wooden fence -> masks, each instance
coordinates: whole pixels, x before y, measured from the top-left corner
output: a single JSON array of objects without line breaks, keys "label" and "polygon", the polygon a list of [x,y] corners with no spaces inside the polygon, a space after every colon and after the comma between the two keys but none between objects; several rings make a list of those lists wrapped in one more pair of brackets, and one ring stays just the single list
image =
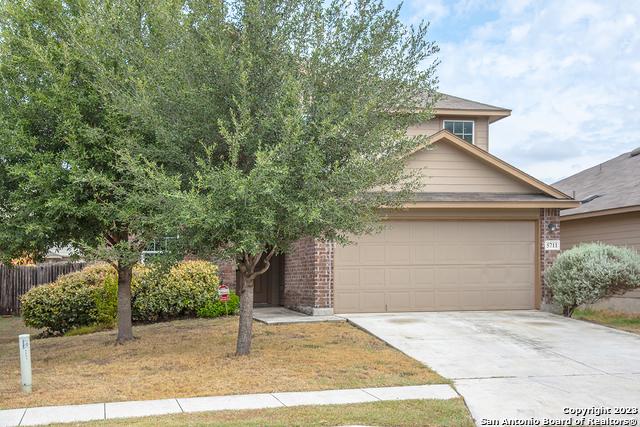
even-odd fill
[{"label": "wooden fence", "polygon": [[7,266],[0,264],[0,315],[18,315],[20,307],[20,296],[32,288],[37,286],[55,281],[58,276],[72,272],[79,271],[85,266],[84,262],[66,262],[62,263],[56,263],[42,264],[34,266]]}]

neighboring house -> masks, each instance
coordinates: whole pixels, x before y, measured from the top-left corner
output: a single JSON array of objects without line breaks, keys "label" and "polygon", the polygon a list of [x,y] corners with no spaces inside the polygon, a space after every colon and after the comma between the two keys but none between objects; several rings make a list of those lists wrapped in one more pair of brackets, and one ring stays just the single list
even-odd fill
[{"label": "neighboring house", "polygon": [[[550,295],[543,284],[543,273],[556,257],[558,250],[545,250],[545,242],[559,243],[559,209],[578,207],[578,203],[562,192],[528,175],[490,153],[489,124],[510,116],[509,110],[444,94],[436,106],[434,119],[408,130],[413,134],[431,134],[430,145],[417,150],[407,158],[407,168],[422,169],[423,187],[402,209],[383,211],[386,229],[380,234],[357,237],[354,244],[345,247],[329,242],[307,239],[297,242],[286,255],[274,259],[272,269],[256,282],[255,299],[257,304],[281,305],[310,314],[361,312],[457,310],[528,309],[545,307]],[[223,281],[235,283],[232,266],[224,265],[221,269]]]},{"label": "neighboring house", "polygon": [[[640,251],[640,148],[639,148],[557,182],[554,186],[564,192],[573,195],[575,199],[583,201],[579,207],[562,211],[561,215],[562,241],[562,249],[568,249],[582,242],[601,242],[614,245],[630,247]],[[624,295],[598,303],[600,307],[627,311],[640,312],[640,290],[635,290]]]},{"label": "neighboring house", "polygon": [[63,247],[53,247],[48,250],[44,258],[44,262],[49,263],[63,262],[67,262],[71,261],[74,254],[73,248],[70,246]]}]

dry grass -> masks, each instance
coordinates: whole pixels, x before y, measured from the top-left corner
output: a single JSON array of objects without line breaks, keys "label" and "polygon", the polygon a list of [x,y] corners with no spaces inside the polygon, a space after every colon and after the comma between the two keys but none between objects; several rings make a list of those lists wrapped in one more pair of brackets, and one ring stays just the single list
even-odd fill
[{"label": "dry grass", "polygon": [[[41,332],[36,329],[25,326],[20,317],[8,316],[0,316],[0,345],[12,343],[16,346],[18,345],[18,336],[21,334],[31,334],[33,337]],[[0,357],[2,353],[0,348]]]},{"label": "dry grass", "polygon": [[212,395],[285,391],[296,391],[378,386],[407,385],[447,382],[443,378],[368,334],[346,323],[320,323],[270,326],[254,323],[253,353],[249,356],[240,358],[233,356],[237,327],[237,318],[183,320],[135,327],[134,332],[139,339],[124,346],[114,346],[115,331],[100,332],[88,335],[42,339],[32,341],[33,391],[31,395],[21,394],[19,386],[19,360],[16,342],[0,344],[0,407],[5,408],[29,407],[46,405]]},{"label": "dry grass", "polygon": [[162,427],[177,426],[206,426],[229,427],[252,426],[312,426],[363,425],[388,426],[445,426],[472,427],[474,424],[462,399],[451,399],[449,400],[425,400],[391,401],[359,404],[295,407],[272,409],[197,413],[121,420],[117,421],[102,421],[83,424],[97,427],[108,426]]},{"label": "dry grass", "polygon": [[637,315],[606,310],[583,309],[574,311],[573,317],[577,319],[589,321],[634,333],[640,334],[640,315],[636,314]]}]

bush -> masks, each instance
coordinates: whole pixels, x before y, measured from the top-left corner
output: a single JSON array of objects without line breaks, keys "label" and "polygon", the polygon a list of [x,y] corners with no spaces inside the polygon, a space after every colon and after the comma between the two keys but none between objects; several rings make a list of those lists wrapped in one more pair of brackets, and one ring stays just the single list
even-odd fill
[{"label": "bush", "polygon": [[576,308],[581,305],[594,303],[602,298],[624,293],[629,290],[640,287],[640,256],[635,250],[598,243],[588,243],[579,245],[569,250],[562,252],[549,270],[545,273],[545,278],[553,293],[553,300],[562,306],[564,316],[571,316]]},{"label": "bush", "polygon": [[225,307],[225,303],[218,300],[211,300],[197,310],[197,316],[204,318],[213,318],[225,315],[235,315],[239,309],[240,303],[240,298],[235,293],[231,292],[229,295],[229,299]]},{"label": "bush", "polygon": [[[114,268],[107,264],[98,264],[87,267],[79,272],[61,276],[53,283],[37,287],[26,293],[21,299],[23,316],[26,324],[33,327],[45,329],[47,334],[64,334],[72,330],[76,333],[113,327],[117,317],[117,274]],[[174,266],[167,272],[140,266],[135,267],[132,282],[132,315],[134,320],[149,322],[187,316],[195,316],[199,310],[207,314],[216,312],[215,304],[219,282],[216,265],[203,261],[185,261]],[[221,314],[225,314],[223,303]]]},{"label": "bush", "polygon": [[74,328],[94,324],[101,322],[113,323],[115,319],[115,313],[111,308],[111,297],[109,289],[115,284],[117,288],[117,277],[115,269],[106,264],[97,264],[86,267],[82,271],[60,276],[54,283],[34,288],[21,297],[22,314],[26,325],[37,328],[43,328],[50,334],[64,333]]},{"label": "bush", "polygon": [[194,316],[199,308],[203,307],[208,302],[216,299],[219,282],[217,266],[209,262],[203,261],[186,261],[176,265],[166,274],[147,274],[142,278],[138,287],[134,290],[132,303],[133,315],[134,320],[150,322],[185,316]]}]

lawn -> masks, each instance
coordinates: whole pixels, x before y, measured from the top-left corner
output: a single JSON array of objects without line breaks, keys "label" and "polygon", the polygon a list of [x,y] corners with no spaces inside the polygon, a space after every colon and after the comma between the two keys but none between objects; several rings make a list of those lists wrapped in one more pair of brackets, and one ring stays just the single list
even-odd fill
[{"label": "lawn", "polygon": [[636,315],[618,312],[604,310],[584,309],[578,309],[574,312],[573,317],[580,320],[584,320],[639,334],[640,334],[640,315]]},{"label": "lawn", "polygon": [[256,410],[209,412],[151,417],[113,421],[113,420],[80,424],[84,426],[129,426],[144,427],[159,426],[163,427],[174,426],[212,426],[223,427],[256,426],[327,426],[350,425],[401,426],[461,426],[470,427],[474,425],[467,409],[462,399],[452,399],[448,400],[423,400],[391,401],[344,405],[311,406]]},{"label": "lawn", "polygon": [[[16,347],[18,344],[18,336],[21,334],[29,334],[36,335],[41,331],[25,326],[20,317],[10,316],[0,316],[0,346],[9,343],[13,343]],[[0,349],[0,358],[2,354]]]},{"label": "lawn", "polygon": [[[12,408],[64,404],[266,392],[295,391],[437,383],[448,382],[437,374],[370,335],[346,323],[324,323],[281,325],[254,324],[253,352],[249,357],[237,358],[234,353],[238,318],[182,320],[134,327],[134,333],[139,339],[122,347],[114,345],[115,331],[99,332],[87,335],[32,340],[33,394],[27,395],[20,392],[19,360],[17,338],[0,343],[0,408]],[[1,324],[0,330],[21,329],[14,319],[1,318],[0,322],[10,322],[14,325]]]}]

